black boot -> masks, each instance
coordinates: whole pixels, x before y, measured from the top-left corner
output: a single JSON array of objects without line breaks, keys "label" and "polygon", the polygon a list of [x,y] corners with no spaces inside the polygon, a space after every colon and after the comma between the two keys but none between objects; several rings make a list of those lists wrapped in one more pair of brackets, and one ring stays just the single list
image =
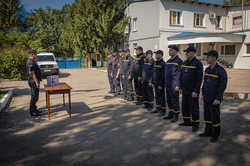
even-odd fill
[{"label": "black boot", "polygon": [[171,122],[174,123],[178,121],[178,114],[174,114],[173,118],[172,118]]},{"label": "black boot", "polygon": [[166,112],[165,110],[160,110],[160,112],[159,116],[161,117],[165,116]]},{"label": "black boot", "polygon": [[192,123],[189,121],[183,121],[185,122],[178,124],[181,126],[192,126]]},{"label": "black boot", "polygon": [[172,111],[171,111],[167,114],[169,115],[165,117],[162,119],[169,120],[173,119],[173,115],[174,115]]},{"label": "black boot", "polygon": [[210,124],[206,124],[205,131],[202,133],[198,135],[201,137],[210,137],[211,135],[211,131],[212,129]]},{"label": "black boot", "polygon": [[30,111],[30,114],[33,118],[33,116],[38,117],[36,116],[41,116],[41,114],[35,111]]},{"label": "black boot", "polygon": [[161,111],[157,108],[155,109],[150,113],[159,113]]},{"label": "black boot", "polygon": [[212,127],[212,139],[211,137],[210,142],[214,143],[218,141],[219,140],[220,130],[220,126],[216,126],[218,127]]},{"label": "black boot", "polygon": [[192,132],[197,132],[199,130],[199,126],[197,125],[193,125],[192,128]]}]

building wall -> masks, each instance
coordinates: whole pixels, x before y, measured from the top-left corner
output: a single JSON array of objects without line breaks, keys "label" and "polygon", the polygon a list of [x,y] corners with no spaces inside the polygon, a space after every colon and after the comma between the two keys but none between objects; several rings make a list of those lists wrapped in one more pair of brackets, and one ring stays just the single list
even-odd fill
[{"label": "building wall", "polygon": [[[192,31],[197,31],[216,32],[220,32],[224,30],[222,29],[217,29],[215,23],[209,19],[209,12],[213,12],[217,14],[215,15],[222,16],[222,27],[225,27],[225,23],[226,9],[221,7],[210,6],[195,4],[179,2],[168,0],[161,0],[160,7],[160,26],[159,26],[161,30],[171,30]],[[182,11],[182,25],[171,25],[170,22],[170,11],[173,10]],[[194,13],[197,13],[204,13],[205,17],[204,19],[205,25],[204,27],[194,27]]]},{"label": "building wall", "polygon": [[[246,6],[248,7],[244,7],[244,9],[242,13],[242,9],[243,8],[239,7],[228,8],[227,14],[226,25],[226,30],[227,32],[236,31],[240,31],[243,29],[241,28],[246,29],[250,29],[250,6]],[[233,17],[238,15],[238,16],[242,15],[243,13],[243,28],[242,25],[236,26],[238,25],[234,26],[233,23]]]},{"label": "building wall", "polygon": [[[137,44],[137,46],[141,46],[143,47],[145,51],[149,49],[150,49],[154,50],[157,46],[158,49],[159,45],[159,6],[160,0],[150,0],[152,1],[137,2],[133,3],[128,7],[126,11],[127,15],[131,17],[131,26],[130,28],[131,30],[129,34],[129,46],[132,56],[134,53],[134,44]],[[132,21],[135,17],[136,19],[136,31],[133,31],[133,21]]]},{"label": "building wall", "polygon": [[243,44],[241,44],[240,50],[236,59],[234,66],[234,68],[249,69],[250,69],[250,54],[247,54],[246,50],[247,48],[246,49],[246,44],[250,44],[250,31],[246,32],[245,31],[246,36],[245,40]]}]

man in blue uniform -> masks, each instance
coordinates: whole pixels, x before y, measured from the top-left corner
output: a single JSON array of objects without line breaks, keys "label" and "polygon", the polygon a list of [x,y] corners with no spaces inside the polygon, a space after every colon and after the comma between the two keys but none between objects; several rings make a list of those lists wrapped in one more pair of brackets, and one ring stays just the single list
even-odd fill
[{"label": "man in blue uniform", "polygon": [[179,99],[180,81],[181,70],[181,66],[183,62],[179,57],[178,55],[179,49],[176,45],[172,45],[170,46],[169,47],[169,54],[171,58],[166,62],[165,71],[165,84],[166,90],[167,102],[170,112],[169,110],[168,116],[164,117],[164,119],[172,119],[171,122],[177,122],[180,111]]},{"label": "man in blue uniform", "polygon": [[115,93],[114,84],[113,83],[112,72],[112,68],[113,56],[112,52],[109,52],[107,56],[108,58],[107,67],[108,77],[110,88],[109,94],[110,93]]},{"label": "man in blue uniform", "polygon": [[143,67],[142,72],[143,91],[144,92],[143,95],[144,99],[143,104],[144,102],[145,108],[147,108],[149,110],[153,109],[154,99],[153,87],[152,80],[153,74],[154,60],[152,56],[153,56],[153,52],[151,50],[147,50],[149,51],[146,51],[146,58],[145,58]]},{"label": "man in blue uniform", "polygon": [[114,89],[116,97],[118,94],[119,96],[121,91],[120,82],[120,62],[118,58],[119,55],[115,53],[113,55],[112,70],[112,74],[111,76],[113,80]]},{"label": "man in blue uniform", "polygon": [[134,94],[132,82],[131,71],[131,67],[134,59],[133,58],[130,54],[130,50],[128,49],[126,49],[125,52],[125,57],[122,64],[124,69],[125,81],[125,88],[124,93],[125,91],[124,97],[125,95],[126,100],[130,101],[134,101]]},{"label": "man in blue uniform", "polygon": [[164,85],[165,77],[164,73],[165,63],[163,59],[163,51],[161,50],[159,50],[154,53],[156,54],[155,57],[156,59],[153,72],[153,82],[155,94],[156,106],[155,110],[154,110],[150,113],[157,113],[164,114],[165,116],[166,109],[165,92]]},{"label": "man in blue uniform", "polygon": [[182,92],[182,112],[184,123],[179,124],[182,126],[192,126],[192,130],[193,132],[197,132],[199,128],[200,119],[199,118],[199,99],[200,89],[203,77],[203,66],[201,62],[196,58],[196,50],[194,46],[190,46],[183,52],[187,52],[186,53],[187,60],[183,62],[181,73],[180,85]]},{"label": "man in blue uniform", "polygon": [[136,94],[136,98],[137,100],[136,105],[142,105],[143,103],[143,93],[142,76],[142,70],[144,62],[145,57],[143,53],[143,48],[140,46],[139,45],[136,49],[136,57],[135,57],[133,62],[131,66],[131,76],[130,74],[129,79],[133,79],[134,81],[134,86]]},{"label": "man in blue uniform", "polygon": [[125,58],[125,50],[124,49],[120,49],[119,51],[119,55],[120,67],[120,79],[121,85],[122,91],[121,89],[121,93],[123,96],[125,92],[124,91],[125,83],[126,83],[125,79],[125,75],[123,65],[122,64]]},{"label": "man in blue uniform", "polygon": [[26,69],[28,78],[28,82],[29,86],[31,89],[31,94],[30,107],[29,111],[31,116],[40,116],[41,111],[38,110],[36,104],[39,98],[39,92],[41,77],[41,72],[39,67],[36,61],[37,54],[36,50],[29,50],[28,53],[29,58],[26,64]]},{"label": "man in blue uniform", "polygon": [[206,124],[204,133],[203,133],[198,136],[205,137],[211,137],[210,141],[215,143],[218,139],[220,134],[220,128],[221,130],[220,123],[220,105],[223,100],[224,91],[225,91],[227,84],[227,74],[224,68],[218,64],[217,65],[218,52],[214,50],[212,50],[204,54],[207,56],[207,62],[210,66],[206,68],[205,72],[204,81],[202,89],[203,98],[204,102],[204,116],[205,122]]}]

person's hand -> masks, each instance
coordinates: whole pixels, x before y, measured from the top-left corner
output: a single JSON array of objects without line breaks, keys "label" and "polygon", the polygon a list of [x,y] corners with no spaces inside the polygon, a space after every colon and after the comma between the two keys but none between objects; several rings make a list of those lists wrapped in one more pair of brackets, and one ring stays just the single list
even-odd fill
[{"label": "person's hand", "polygon": [[126,76],[122,75],[122,78],[125,79],[125,77]]},{"label": "person's hand", "polygon": [[152,88],[155,88],[154,84],[152,84]]},{"label": "person's hand", "polygon": [[40,88],[40,85],[37,81],[36,83],[36,87],[39,88]]},{"label": "person's hand", "polygon": [[175,91],[177,92],[181,91],[180,90],[179,86],[176,86]]},{"label": "person's hand", "polygon": [[160,86],[157,88],[160,90],[164,89]]},{"label": "person's hand", "polygon": [[153,87],[153,84],[150,82],[147,84],[152,87]]},{"label": "person's hand", "polygon": [[130,81],[132,79],[131,75],[129,75],[128,78]]},{"label": "person's hand", "polygon": [[142,80],[142,77],[138,77],[138,80]]},{"label": "person's hand", "polygon": [[216,99],[213,101],[213,105],[219,105],[220,103],[220,101]]},{"label": "person's hand", "polygon": [[119,75],[117,75],[116,78],[117,80],[119,77]]},{"label": "person's hand", "polygon": [[112,73],[111,75],[110,75],[112,79],[113,77]]},{"label": "person's hand", "polygon": [[179,89],[179,93],[182,94],[183,93],[182,89]]},{"label": "person's hand", "polygon": [[198,96],[199,95],[195,92],[192,92],[192,98],[197,98]]}]

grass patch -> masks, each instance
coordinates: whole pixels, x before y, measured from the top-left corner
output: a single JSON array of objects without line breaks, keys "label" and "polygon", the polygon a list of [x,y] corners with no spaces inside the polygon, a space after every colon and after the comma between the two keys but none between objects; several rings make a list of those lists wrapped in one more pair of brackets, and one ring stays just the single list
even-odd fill
[{"label": "grass patch", "polygon": [[104,67],[97,67],[98,70],[107,70],[107,66],[102,66]]},{"label": "grass patch", "polygon": [[6,91],[0,90],[0,101],[8,91]]}]

